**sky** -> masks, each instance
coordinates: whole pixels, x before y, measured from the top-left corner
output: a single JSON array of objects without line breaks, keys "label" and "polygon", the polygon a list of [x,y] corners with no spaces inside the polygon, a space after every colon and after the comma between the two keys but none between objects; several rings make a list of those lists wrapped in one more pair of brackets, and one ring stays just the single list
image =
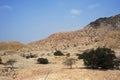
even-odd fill
[{"label": "sky", "polygon": [[26,44],[27,43],[43,39],[54,33],[58,32],[67,31],[72,31],[80,29],[87,25],[91,22],[101,17],[106,17],[113,16],[117,14],[120,14],[120,0],[0,0],[0,42],[7,41],[19,41]]}]

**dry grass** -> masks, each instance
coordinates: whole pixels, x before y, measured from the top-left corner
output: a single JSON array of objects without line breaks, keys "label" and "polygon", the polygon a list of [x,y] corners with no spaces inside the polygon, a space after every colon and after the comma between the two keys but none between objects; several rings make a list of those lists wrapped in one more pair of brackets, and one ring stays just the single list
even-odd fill
[{"label": "dry grass", "polygon": [[25,48],[27,47],[23,44],[19,42],[0,42],[0,51],[3,50],[3,51],[6,50],[10,51],[9,50],[11,51],[12,49],[13,51],[24,48],[25,46]]},{"label": "dry grass", "polygon": [[83,68],[79,69],[69,69],[62,67],[64,66],[56,65],[48,65],[44,66],[38,66],[37,68],[29,69],[25,69],[18,71],[17,79],[20,80],[45,80],[45,78],[48,72],[49,72],[49,74],[46,80],[119,80],[120,78],[120,71],[116,70],[112,70],[104,71],[96,70],[82,69]]},{"label": "dry grass", "polygon": [[[68,67],[62,64],[66,58],[67,57],[59,57],[49,56],[45,56],[49,59],[50,63],[51,64],[44,65],[40,64],[36,64],[36,62],[37,58],[26,59],[20,56],[20,55],[15,54],[10,57],[12,58],[16,57],[17,61],[14,66],[16,67],[15,72],[16,70],[16,78],[14,79],[11,77],[4,76],[0,76],[0,80],[45,80],[46,77],[46,80],[119,80],[120,76],[120,71],[118,70],[105,70],[107,71],[101,70],[96,70],[82,68],[84,67],[83,65],[83,61],[81,60],[77,60],[76,64],[74,66],[73,64],[73,69],[68,69]],[[2,70],[2,67],[5,67],[1,65],[0,66]],[[48,73],[48,77],[47,75]]]}]

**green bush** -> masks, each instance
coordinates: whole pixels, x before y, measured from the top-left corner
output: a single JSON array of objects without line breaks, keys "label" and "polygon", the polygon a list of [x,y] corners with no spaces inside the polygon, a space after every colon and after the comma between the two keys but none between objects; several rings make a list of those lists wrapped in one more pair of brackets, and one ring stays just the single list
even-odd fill
[{"label": "green bush", "polygon": [[98,49],[93,50],[95,49],[88,50],[90,51],[85,51],[83,54],[83,58],[84,64],[88,67],[95,69],[101,68],[102,69],[111,69],[116,68],[114,67],[118,65],[115,65],[119,63],[115,61],[117,58],[114,53],[115,52],[108,48],[96,48]]},{"label": "green bush", "polygon": [[116,59],[115,58],[114,65],[115,63],[115,68],[118,69],[120,69],[120,57]]},{"label": "green bush", "polygon": [[64,54],[60,51],[56,51],[55,53],[54,51],[54,56],[64,56]]},{"label": "green bush", "polygon": [[38,58],[37,61],[39,64],[48,64],[48,59],[46,58]]},{"label": "green bush", "polygon": [[78,55],[78,59],[83,59],[84,57],[84,55],[82,54],[76,54],[77,57]]}]

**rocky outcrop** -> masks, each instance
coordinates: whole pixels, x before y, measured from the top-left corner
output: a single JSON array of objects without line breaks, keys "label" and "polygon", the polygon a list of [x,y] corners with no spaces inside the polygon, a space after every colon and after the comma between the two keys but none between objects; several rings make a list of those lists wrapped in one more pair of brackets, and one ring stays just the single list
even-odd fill
[{"label": "rocky outcrop", "polygon": [[[86,48],[90,46],[91,46],[91,48],[102,46],[104,46],[112,48],[120,48],[120,41],[119,43],[120,39],[120,13],[119,15],[108,17],[100,18],[96,20],[93,22],[92,22],[83,28],[84,29],[68,32],[62,32],[53,34],[48,37],[48,38],[34,42],[27,44],[32,47],[33,50],[39,50],[44,49],[48,50],[49,49],[51,50],[60,49],[64,50],[65,49],[77,47],[76,48],[82,47],[86,47]],[[113,38],[114,37],[116,38]]]}]

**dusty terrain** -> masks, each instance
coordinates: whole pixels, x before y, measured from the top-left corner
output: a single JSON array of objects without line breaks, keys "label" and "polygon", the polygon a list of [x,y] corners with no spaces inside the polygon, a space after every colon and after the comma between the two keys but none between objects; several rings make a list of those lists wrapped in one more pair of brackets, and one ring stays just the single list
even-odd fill
[{"label": "dusty terrain", "polygon": [[[69,66],[64,65],[63,63],[66,59],[67,58],[66,56],[56,57],[52,55],[48,55],[46,54],[42,55],[38,55],[38,57],[36,58],[31,58],[27,59],[21,56],[21,53],[17,54],[15,53],[11,55],[8,55],[2,56],[2,58],[4,62],[8,60],[5,59],[10,59],[12,58],[16,60],[17,61],[14,65],[15,69],[15,72],[14,79],[13,78],[13,76],[8,76],[4,75],[7,73],[2,73],[1,71],[0,80],[2,80],[119,80],[120,78],[120,71],[118,70],[98,70],[86,69],[83,64],[83,61],[81,60],[77,60],[77,58],[74,54],[72,57],[74,57],[76,60],[76,64],[73,65],[73,69],[69,69]],[[37,59],[40,57],[44,57],[48,59],[49,60],[49,64],[37,64]],[[2,65],[1,63],[0,68],[1,70],[5,68],[3,67],[7,67],[6,65]]]},{"label": "dusty terrain", "polygon": [[[105,18],[100,18],[84,27],[83,29],[69,32],[62,32],[53,34],[47,38],[42,40],[35,41],[25,45],[19,42],[0,42],[0,60],[2,60],[2,63],[0,63],[0,80],[120,80],[120,70],[100,70],[86,69],[84,65],[82,60],[78,60],[76,54],[81,53],[83,53],[85,50],[100,47],[107,47],[112,49],[115,50],[115,54],[119,57],[120,57],[120,14],[118,15],[117,15]],[[73,65],[73,69],[68,69],[70,68],[62,63],[68,58],[65,56],[57,57],[52,54],[57,50],[58,50],[62,51],[65,55],[69,53],[71,58],[73,58],[76,60],[76,64]],[[38,58],[47,58],[49,62],[49,64],[38,64],[37,61]],[[13,66],[11,69],[11,65],[7,65],[5,64],[9,59],[15,60],[15,62]],[[37,56],[33,58],[27,58],[26,56],[30,55],[33,54]]]}]

